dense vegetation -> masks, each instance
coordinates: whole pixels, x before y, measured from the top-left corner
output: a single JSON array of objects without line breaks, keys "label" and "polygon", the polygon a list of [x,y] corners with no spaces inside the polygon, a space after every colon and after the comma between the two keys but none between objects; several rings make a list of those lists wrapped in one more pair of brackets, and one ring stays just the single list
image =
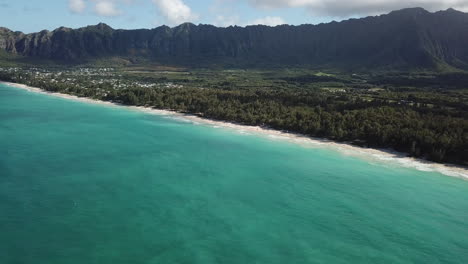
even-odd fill
[{"label": "dense vegetation", "polygon": [[367,75],[359,74],[346,75],[328,74],[306,70],[248,71],[162,71],[133,68],[116,71],[81,74],[76,71],[59,72],[30,70],[0,71],[0,80],[19,82],[54,92],[59,92],[134,105],[175,110],[214,119],[225,120],[250,125],[257,125],[340,141],[345,141],[365,146],[391,148],[434,161],[468,164],[468,91],[465,86],[467,77],[465,73],[442,74],[423,73],[411,74],[392,73]]}]

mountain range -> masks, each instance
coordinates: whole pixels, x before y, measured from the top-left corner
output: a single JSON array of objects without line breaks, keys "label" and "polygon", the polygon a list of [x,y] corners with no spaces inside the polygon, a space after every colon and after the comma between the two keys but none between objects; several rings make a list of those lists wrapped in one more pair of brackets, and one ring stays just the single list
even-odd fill
[{"label": "mountain range", "polygon": [[436,12],[429,12],[421,8],[410,8],[396,11],[384,15],[313,25],[301,25],[297,26],[283,25],[272,27],[259,25],[243,27],[234,26],[223,28],[210,25],[197,25],[185,23],[175,27],[162,26],[152,29],[125,30],[115,29],[103,23],[76,29],[61,27],[53,31],[44,30],[37,33],[26,34],[5,28],[0,28],[0,50],[22,57],[52,60],[59,62],[76,63],[116,57],[132,63],[144,62],[193,66],[209,65],[240,66],[304,65],[318,67],[353,68],[412,69],[444,69],[449,68],[468,69],[468,14],[452,9]]}]

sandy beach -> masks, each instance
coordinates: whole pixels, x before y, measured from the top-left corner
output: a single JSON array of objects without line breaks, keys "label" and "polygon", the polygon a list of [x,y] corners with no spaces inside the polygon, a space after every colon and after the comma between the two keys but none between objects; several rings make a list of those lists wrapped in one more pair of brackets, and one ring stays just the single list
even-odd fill
[{"label": "sandy beach", "polygon": [[41,89],[21,84],[4,82],[0,83],[19,88],[32,92],[47,94],[53,96],[84,102],[117,107],[124,107],[132,110],[141,111],[152,114],[168,116],[168,117],[185,121],[198,125],[207,125],[215,128],[228,129],[245,134],[256,135],[264,137],[274,141],[285,141],[293,143],[309,148],[319,148],[335,150],[343,154],[364,159],[371,162],[376,162],[389,166],[396,165],[419,170],[437,172],[449,176],[468,180],[468,167],[436,163],[420,159],[410,158],[406,154],[386,149],[378,149],[366,148],[344,143],[339,143],[324,139],[312,138],[297,134],[259,127],[241,125],[232,123],[212,120],[203,118],[189,114],[185,114],[173,111],[153,109],[145,107],[127,106],[114,103],[86,98],[65,94],[48,92]]}]

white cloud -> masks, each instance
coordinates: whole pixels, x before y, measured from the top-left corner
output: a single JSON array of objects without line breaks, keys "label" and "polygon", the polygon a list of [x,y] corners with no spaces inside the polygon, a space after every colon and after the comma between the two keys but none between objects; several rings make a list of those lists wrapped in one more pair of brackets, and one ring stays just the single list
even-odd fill
[{"label": "white cloud", "polygon": [[274,26],[286,24],[285,20],[283,18],[275,16],[276,17],[268,16],[266,17],[257,19],[246,24],[249,25],[261,25]]},{"label": "white cloud", "polygon": [[190,22],[197,19],[199,17],[192,12],[191,8],[185,4],[182,0],[153,0],[157,7],[158,7],[159,11],[171,25],[180,24],[186,22]]},{"label": "white cloud", "polygon": [[69,0],[69,9],[74,13],[83,13],[86,7],[86,4],[84,0]]},{"label": "white cloud", "polygon": [[114,1],[108,0],[98,0],[95,5],[94,12],[95,10],[95,13],[101,16],[103,16],[110,17],[119,15],[122,13],[116,6]]},{"label": "white cloud", "polygon": [[240,18],[237,15],[231,16],[217,15],[215,20],[214,25],[221,27],[227,27],[235,25],[239,25]]},{"label": "white cloud", "polygon": [[345,17],[345,16],[378,14],[409,7],[422,7],[431,11],[443,10],[452,7],[461,10],[468,10],[468,0],[248,0],[253,6],[261,8],[274,8],[297,7],[302,7],[306,8],[313,13],[319,15],[327,15]]}]

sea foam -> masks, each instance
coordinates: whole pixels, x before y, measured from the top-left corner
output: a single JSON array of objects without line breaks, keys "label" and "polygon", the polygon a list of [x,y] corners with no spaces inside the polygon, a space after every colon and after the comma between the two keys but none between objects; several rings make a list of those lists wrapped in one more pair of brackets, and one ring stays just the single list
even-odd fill
[{"label": "sea foam", "polygon": [[189,123],[196,125],[207,125],[219,129],[227,129],[236,131],[241,134],[261,136],[274,141],[283,141],[292,143],[309,148],[318,148],[335,150],[345,155],[356,157],[367,160],[370,162],[378,162],[385,165],[394,165],[426,172],[435,172],[449,176],[468,180],[468,168],[463,166],[434,163],[425,160],[412,158],[407,156],[403,153],[398,152],[388,149],[375,149],[360,147],[345,143],[340,143],[325,139],[312,138],[293,133],[285,132],[257,126],[248,126],[226,122],[207,119],[196,116],[168,110],[162,110],[144,107],[128,106],[115,103],[74,96],[66,94],[48,92],[41,89],[20,84],[4,82],[0,82],[7,85],[27,90],[27,91],[51,95],[62,98],[84,102],[116,107],[124,107],[129,109],[162,116],[179,121]]}]

